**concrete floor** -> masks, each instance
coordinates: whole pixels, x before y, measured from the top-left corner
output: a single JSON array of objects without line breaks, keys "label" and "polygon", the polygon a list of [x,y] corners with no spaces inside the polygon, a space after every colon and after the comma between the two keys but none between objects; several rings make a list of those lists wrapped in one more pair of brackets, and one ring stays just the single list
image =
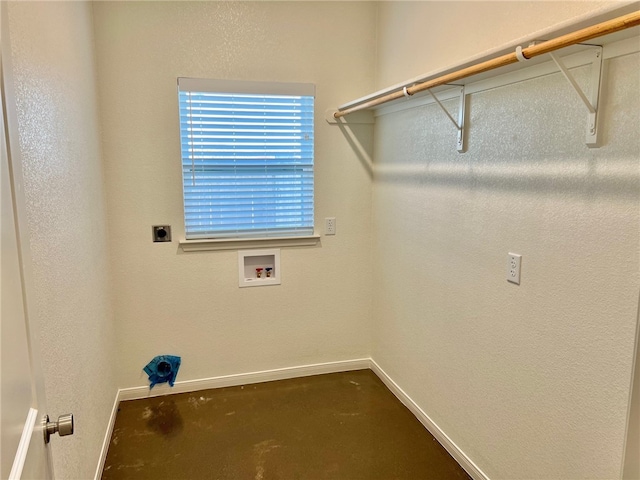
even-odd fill
[{"label": "concrete floor", "polygon": [[466,479],[470,478],[445,450],[369,369],[351,372],[324,375],[129,401],[120,404],[102,479],[244,479],[267,480],[274,479],[331,480],[382,479]]}]

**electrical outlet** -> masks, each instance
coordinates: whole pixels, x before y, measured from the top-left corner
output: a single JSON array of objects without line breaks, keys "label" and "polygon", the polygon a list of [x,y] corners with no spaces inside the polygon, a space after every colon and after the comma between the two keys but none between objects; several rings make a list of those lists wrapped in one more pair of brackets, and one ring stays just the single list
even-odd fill
[{"label": "electrical outlet", "polygon": [[512,253],[508,253],[508,265],[507,280],[512,283],[519,285],[520,284],[521,266],[521,255]]},{"label": "electrical outlet", "polygon": [[325,235],[335,235],[336,233],[336,218],[334,217],[328,217],[326,218],[325,219]]}]

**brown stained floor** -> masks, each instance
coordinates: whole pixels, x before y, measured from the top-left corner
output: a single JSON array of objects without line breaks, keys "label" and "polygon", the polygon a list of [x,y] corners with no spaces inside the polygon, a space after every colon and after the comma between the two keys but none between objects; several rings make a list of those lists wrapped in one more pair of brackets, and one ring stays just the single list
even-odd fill
[{"label": "brown stained floor", "polygon": [[120,405],[103,473],[102,479],[207,479],[244,480],[299,479],[303,480],[410,479],[471,479],[466,473],[410,412],[396,398],[370,369],[350,372],[324,375],[235,387],[224,388],[123,402]]}]

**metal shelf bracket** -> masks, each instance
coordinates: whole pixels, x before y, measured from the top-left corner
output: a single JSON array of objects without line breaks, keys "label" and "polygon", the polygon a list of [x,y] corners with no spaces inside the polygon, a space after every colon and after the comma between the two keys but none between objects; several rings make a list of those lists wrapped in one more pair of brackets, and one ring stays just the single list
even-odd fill
[{"label": "metal shelf bracket", "polygon": [[548,53],[585,105],[588,111],[587,118],[587,128],[585,141],[587,146],[591,148],[595,148],[599,147],[598,122],[599,118],[598,113],[598,107],[601,87],[602,69],[602,52],[603,50],[601,46],[591,46],[594,48],[591,66],[589,96],[587,96],[563,63],[554,53]]},{"label": "metal shelf bracket", "polygon": [[464,153],[466,145],[465,144],[465,87],[461,85],[460,92],[460,96],[458,114],[458,120],[457,122],[449,112],[430,89],[426,89],[441,109],[453,124],[457,131],[457,151],[460,153]]}]

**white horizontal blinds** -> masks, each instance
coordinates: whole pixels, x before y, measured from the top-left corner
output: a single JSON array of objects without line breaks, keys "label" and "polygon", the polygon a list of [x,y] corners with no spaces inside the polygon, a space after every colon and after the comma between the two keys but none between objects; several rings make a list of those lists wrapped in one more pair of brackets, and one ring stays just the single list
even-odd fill
[{"label": "white horizontal blinds", "polygon": [[228,87],[228,82],[197,83],[198,91],[186,89],[193,86],[194,79],[179,79],[179,96],[186,239],[261,237],[309,235],[313,233],[313,159],[314,155],[313,116],[314,105],[313,86],[306,86],[310,95],[289,95],[281,93],[285,84],[263,84],[237,81],[237,85],[250,84],[252,90],[278,91],[266,94],[214,91],[221,84]]}]

